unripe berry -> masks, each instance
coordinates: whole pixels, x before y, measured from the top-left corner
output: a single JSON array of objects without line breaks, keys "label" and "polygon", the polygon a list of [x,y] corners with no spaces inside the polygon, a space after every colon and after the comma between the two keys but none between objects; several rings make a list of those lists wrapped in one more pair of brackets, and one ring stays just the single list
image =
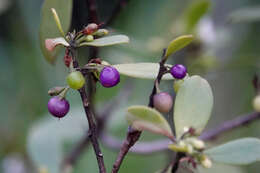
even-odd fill
[{"label": "unripe berry", "polygon": [[86,40],[88,42],[92,42],[94,39],[93,35],[87,35]]},{"label": "unripe berry", "polygon": [[260,95],[259,95],[255,97],[253,101],[253,107],[255,111],[260,112]]},{"label": "unripe berry", "polygon": [[95,34],[96,36],[101,37],[102,37],[108,34],[109,33],[107,29],[98,29],[96,33]]},{"label": "unripe berry", "polygon": [[98,30],[98,25],[94,23],[90,23],[92,24],[88,24],[87,27],[86,26],[83,30],[83,34],[87,35],[91,35],[92,34]]},{"label": "unripe berry", "polygon": [[61,118],[65,116],[68,112],[70,107],[69,103],[66,99],[62,98],[58,97],[60,96],[57,96],[53,97],[49,100],[48,105],[48,109],[51,114],[55,117]]},{"label": "unripe berry", "polygon": [[177,64],[173,66],[170,70],[170,72],[174,78],[179,79],[183,79],[186,75],[187,71],[186,67],[180,64]]},{"label": "unripe berry", "polygon": [[70,88],[78,90],[79,89],[83,87],[85,83],[85,79],[81,72],[77,71],[73,71],[75,72],[71,72],[67,77],[67,82],[70,87]]},{"label": "unripe berry", "polygon": [[105,67],[104,67],[100,73],[100,74],[99,78],[102,85],[102,86],[107,87],[107,88],[112,87],[116,85],[120,82],[120,75],[116,68],[109,66]]},{"label": "unripe berry", "polygon": [[154,95],[153,100],[153,104],[156,109],[160,112],[164,113],[168,113],[171,109],[173,104],[172,97],[166,92],[161,92],[159,93]]}]

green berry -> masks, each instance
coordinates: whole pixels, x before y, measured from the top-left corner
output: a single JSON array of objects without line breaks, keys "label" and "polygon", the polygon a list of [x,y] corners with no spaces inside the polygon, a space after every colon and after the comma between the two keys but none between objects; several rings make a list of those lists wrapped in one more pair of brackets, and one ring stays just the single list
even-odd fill
[{"label": "green berry", "polygon": [[94,39],[93,35],[87,35],[86,38],[87,43],[88,42],[92,42]]},{"label": "green berry", "polygon": [[85,83],[85,79],[81,72],[77,71],[73,71],[75,72],[71,72],[67,77],[67,82],[70,87],[70,88],[78,90],[79,89],[83,87]]}]

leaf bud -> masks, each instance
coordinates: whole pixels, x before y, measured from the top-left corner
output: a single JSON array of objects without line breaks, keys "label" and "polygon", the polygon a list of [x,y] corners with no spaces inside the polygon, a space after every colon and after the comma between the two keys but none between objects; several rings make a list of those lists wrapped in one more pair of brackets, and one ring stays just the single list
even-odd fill
[{"label": "leaf bud", "polygon": [[212,166],[212,162],[206,155],[202,155],[201,160],[202,161],[200,161],[202,166],[205,168],[211,168]]}]

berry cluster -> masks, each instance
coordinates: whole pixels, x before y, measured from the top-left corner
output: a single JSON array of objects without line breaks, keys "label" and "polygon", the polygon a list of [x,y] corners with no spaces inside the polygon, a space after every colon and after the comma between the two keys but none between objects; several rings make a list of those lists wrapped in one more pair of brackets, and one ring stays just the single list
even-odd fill
[{"label": "berry cluster", "polygon": [[[69,111],[70,105],[68,101],[65,98],[66,93],[68,90],[62,87],[57,87],[49,91],[49,94],[53,96],[49,101],[48,104],[48,109],[51,114],[55,117],[60,118],[64,117]],[[101,85],[108,88],[112,87],[116,85],[120,82],[120,77],[119,73],[116,68],[115,68],[111,66],[105,66],[100,73],[100,77],[99,77]],[[81,89],[85,84],[85,78],[81,72],[77,71],[72,71],[67,77],[67,83],[70,88],[77,90]]]},{"label": "berry cluster", "polygon": [[[168,113],[171,109],[173,104],[173,101],[171,95],[166,92],[158,92],[158,93],[154,95],[153,100],[153,104],[156,109],[160,112],[164,113]],[[183,81],[184,80],[180,80],[186,77],[187,71],[186,67],[180,64],[175,64],[177,65],[172,66],[170,70],[171,75],[176,79],[177,79],[174,83],[174,88],[175,92],[177,92],[179,88]]]}]

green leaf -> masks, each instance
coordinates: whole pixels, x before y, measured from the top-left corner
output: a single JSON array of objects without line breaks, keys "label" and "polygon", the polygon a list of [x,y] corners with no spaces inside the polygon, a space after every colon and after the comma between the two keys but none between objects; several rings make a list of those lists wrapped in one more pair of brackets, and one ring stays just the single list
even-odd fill
[{"label": "green leaf", "polygon": [[213,96],[211,88],[207,81],[199,76],[193,76],[185,79],[183,83],[179,89],[177,93],[174,108],[174,120],[176,135],[178,138],[184,133],[184,129],[191,127],[195,129],[197,134],[200,134],[206,125],[210,117],[213,105]]},{"label": "green leaf", "polygon": [[232,23],[245,22],[253,22],[260,21],[260,8],[259,6],[257,7],[248,7],[236,10],[231,13],[228,18]]},{"label": "green leaf", "polygon": [[84,42],[79,45],[82,46],[97,46],[95,47],[109,46],[119,44],[127,43],[129,42],[129,38],[127,36],[123,35],[115,35],[113,36],[109,36],[96,39],[94,41],[90,42]]},{"label": "green leaf", "polygon": [[[127,64],[121,64],[113,65],[119,72],[120,74],[135,78],[150,79],[156,79],[157,76],[159,71],[159,64],[157,63],[131,63]],[[169,74],[165,74],[163,77],[164,80],[172,80],[174,79],[171,74],[167,73]]]},{"label": "green leaf", "polygon": [[46,50],[45,45],[45,40],[48,38],[52,38],[59,37],[60,35],[59,29],[58,29],[55,21],[53,17],[53,12],[52,14],[51,8],[55,8],[59,16],[61,22],[62,28],[63,28],[65,33],[67,32],[70,26],[71,21],[72,5],[72,0],[45,0],[42,7],[41,16],[41,21],[39,31],[39,36],[40,46],[43,54],[45,58],[48,62],[53,64],[54,63],[59,52],[59,49],[56,49],[52,52]]},{"label": "green leaf", "polygon": [[205,152],[212,160],[217,162],[229,164],[244,165],[252,163],[258,161],[260,161],[260,140],[256,138],[243,138],[241,139],[235,140],[207,150]]},{"label": "green leaf", "polygon": [[186,24],[186,32],[190,32],[194,29],[201,18],[208,12],[210,5],[210,1],[208,0],[195,0],[197,1],[193,1],[184,13],[185,20],[184,18],[184,20]]},{"label": "green leaf", "polygon": [[85,118],[84,113],[82,107],[78,107],[80,108],[75,108],[71,110],[65,117],[59,120],[58,118],[54,118],[48,113],[44,116],[45,118],[40,119],[40,121],[33,125],[29,132],[27,140],[27,150],[30,157],[37,167],[37,168],[44,167],[48,169],[50,173],[58,173],[61,161],[64,157],[63,146],[64,148],[64,143],[71,141],[78,141],[85,134],[88,129],[88,124]]},{"label": "green leaf", "polygon": [[137,105],[139,106],[132,106],[128,107],[126,117],[129,124],[134,128],[141,131],[144,130],[146,130],[154,133],[161,134],[170,138],[173,139],[173,135],[170,127],[168,123],[164,117],[156,110],[152,108],[145,106],[141,106]]},{"label": "green leaf", "polygon": [[182,35],[184,36],[180,36],[175,39],[172,41],[170,43],[166,51],[166,55],[165,56],[167,57],[179,50],[183,48],[192,42],[194,38],[192,35]]}]

